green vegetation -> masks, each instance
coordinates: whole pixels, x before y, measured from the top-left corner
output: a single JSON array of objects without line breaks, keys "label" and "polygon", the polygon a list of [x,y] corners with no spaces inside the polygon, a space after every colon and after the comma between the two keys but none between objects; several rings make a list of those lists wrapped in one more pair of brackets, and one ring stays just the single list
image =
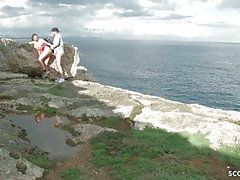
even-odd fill
[{"label": "green vegetation", "polygon": [[116,126],[118,122],[120,119],[116,116],[110,116],[112,117],[108,117],[104,119],[104,124],[107,126]]},{"label": "green vegetation", "polygon": [[68,82],[63,83],[65,84],[58,84],[53,86],[49,89],[48,93],[53,95],[56,96],[67,97],[72,98],[76,98],[74,97],[78,96],[78,92],[75,86],[72,84]]},{"label": "green vegetation", "polygon": [[240,166],[240,146],[232,147],[224,146],[223,145],[220,149],[221,154],[224,154],[220,156],[219,154],[218,156],[219,158],[225,161],[229,161],[232,164],[236,166]]},{"label": "green vegetation", "polygon": [[210,143],[209,142],[205,137],[203,134],[199,133],[192,134],[188,133],[180,133],[181,136],[187,139],[190,144],[196,147],[200,148],[209,147]]},{"label": "green vegetation", "polygon": [[[210,172],[208,175],[208,169],[205,171],[201,171],[196,167],[190,164],[191,161],[197,158],[215,157],[224,157],[223,159],[229,163],[239,163],[236,165],[240,165],[240,157],[238,148],[232,152],[228,150],[228,154],[219,153],[209,148],[209,142],[204,137],[204,136],[198,133],[193,135],[187,134],[169,133],[163,130],[149,129],[148,128],[143,131],[133,130],[123,133],[116,133],[106,132],[97,137],[92,140],[93,150],[93,156],[92,163],[98,167],[104,167],[109,169],[109,173],[116,179],[167,179],[171,180],[178,179],[176,180],[187,179],[202,180],[214,178]],[[215,166],[214,162],[210,161],[203,161],[211,167]],[[230,155],[233,160],[229,160]]]},{"label": "green vegetation", "polygon": [[52,162],[48,159],[46,155],[40,152],[34,152],[34,153],[26,155],[26,159],[33,163],[42,168],[48,169],[52,167]]},{"label": "green vegetation", "polygon": [[57,109],[53,107],[49,107],[48,103],[51,101],[51,98],[48,98],[44,96],[42,96],[41,95],[40,100],[42,103],[41,105],[35,108],[35,111],[39,111],[45,113],[47,115],[55,115],[57,113]]},{"label": "green vegetation", "polygon": [[33,108],[32,106],[27,105],[23,105],[19,104],[21,105],[17,105],[16,109],[22,111],[32,112]]},{"label": "green vegetation", "polygon": [[62,85],[58,85],[51,87],[49,90],[49,94],[51,94],[55,96],[65,96],[66,92],[66,90],[62,87],[60,86]]},{"label": "green vegetation", "polygon": [[61,178],[63,178],[65,180],[82,180],[83,178],[84,173],[85,173],[82,169],[76,168],[72,168],[70,169],[69,169],[65,171],[60,174]]},{"label": "green vegetation", "polygon": [[45,113],[47,115],[53,115],[57,113],[57,109],[53,107],[49,107],[48,102],[52,101],[51,100],[51,98],[48,98],[44,96],[42,96],[41,95],[40,100],[42,103],[42,104],[36,107],[34,107],[27,105],[20,105],[22,104],[17,105],[16,109],[22,111],[27,111],[28,113],[37,112],[39,111]]},{"label": "green vegetation", "polygon": [[57,113],[57,109],[53,107],[49,107],[48,105],[44,105],[42,106],[38,106],[35,110],[35,111],[39,111],[45,113],[47,115],[55,115]]},{"label": "green vegetation", "polygon": [[117,116],[109,116],[111,117],[107,117],[97,121],[95,121],[95,125],[96,124],[103,127],[113,128],[118,130],[119,131],[127,131],[132,128],[131,127],[128,121],[127,120]]},{"label": "green vegetation", "polygon": [[40,99],[40,101],[44,103],[48,103],[51,102],[51,98],[48,98],[44,96],[41,96]]}]

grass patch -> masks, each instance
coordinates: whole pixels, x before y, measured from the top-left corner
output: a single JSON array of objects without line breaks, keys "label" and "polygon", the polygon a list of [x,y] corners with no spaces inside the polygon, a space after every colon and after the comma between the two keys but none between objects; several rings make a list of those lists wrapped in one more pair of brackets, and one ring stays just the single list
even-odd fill
[{"label": "grass patch", "polygon": [[116,116],[110,116],[112,117],[108,117],[104,119],[104,124],[107,126],[116,126],[118,123],[120,119]]},{"label": "grass patch", "polygon": [[100,126],[105,127],[116,129],[119,131],[129,131],[127,130],[131,129],[129,122],[125,119],[123,119],[117,116],[111,116],[109,117],[108,117],[101,119],[97,121],[95,121],[95,124]]},{"label": "grass patch", "polygon": [[209,148],[209,142],[200,134],[196,134],[192,135],[188,134],[169,133],[165,131],[146,128],[144,131],[133,130],[123,133],[104,133],[92,140],[93,150],[93,156],[92,163],[98,167],[105,167],[110,169],[109,172],[115,179],[180,179],[202,179],[211,179],[212,175],[210,173],[206,174],[194,167],[189,166],[189,163],[193,158],[201,156],[205,157],[210,155],[213,156],[221,156],[225,157],[225,160],[229,162],[229,156],[236,153],[235,160],[240,166],[240,157],[237,150],[228,155],[217,152]]},{"label": "grass patch", "polygon": [[57,109],[53,107],[49,107],[48,105],[44,105],[42,106],[38,106],[35,110],[35,111],[39,111],[45,113],[47,115],[55,115],[57,113]]},{"label": "grass patch", "polygon": [[41,96],[40,99],[40,101],[44,103],[48,103],[51,102],[51,98],[48,98],[44,96]]},{"label": "grass patch", "polygon": [[223,146],[220,149],[221,155],[218,155],[219,158],[225,161],[229,161],[232,164],[236,166],[240,166],[240,161],[239,163],[240,157],[240,146],[233,147]]},{"label": "grass patch", "polygon": [[204,135],[200,133],[191,134],[185,133],[180,134],[184,137],[186,137],[190,143],[196,147],[202,148],[205,147],[209,147],[210,143],[208,139],[206,139]]},{"label": "grass patch", "polygon": [[52,167],[52,162],[48,159],[46,155],[40,152],[34,152],[34,153],[29,155],[29,153],[26,157],[27,160],[40,167],[46,169],[48,169]]},{"label": "grass patch", "polygon": [[83,175],[86,173],[81,169],[77,168],[72,168],[68,169],[63,172],[61,172],[60,176],[65,180],[81,180],[83,179]]},{"label": "grass patch", "polygon": [[78,92],[77,88],[72,84],[68,82],[64,82],[66,83],[58,84],[53,86],[49,89],[48,93],[53,95],[56,96],[66,97],[73,98],[77,97],[79,95]]},{"label": "grass patch", "polygon": [[51,101],[51,98],[48,98],[44,96],[42,96],[41,95],[40,100],[42,103],[41,105],[35,108],[35,111],[39,111],[45,113],[47,115],[55,115],[57,113],[57,109],[53,107],[49,107],[48,103]]},{"label": "grass patch", "polygon": [[19,104],[21,105],[17,105],[16,109],[22,111],[32,112],[33,108],[32,106],[27,105],[23,105]]}]

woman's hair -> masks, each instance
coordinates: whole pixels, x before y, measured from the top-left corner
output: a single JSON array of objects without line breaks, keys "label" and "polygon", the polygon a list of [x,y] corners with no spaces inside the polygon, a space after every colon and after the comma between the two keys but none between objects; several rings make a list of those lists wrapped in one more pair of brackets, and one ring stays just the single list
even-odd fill
[{"label": "woman's hair", "polygon": [[34,38],[33,40],[34,36],[39,36],[35,33],[31,35],[31,39],[33,42]]}]

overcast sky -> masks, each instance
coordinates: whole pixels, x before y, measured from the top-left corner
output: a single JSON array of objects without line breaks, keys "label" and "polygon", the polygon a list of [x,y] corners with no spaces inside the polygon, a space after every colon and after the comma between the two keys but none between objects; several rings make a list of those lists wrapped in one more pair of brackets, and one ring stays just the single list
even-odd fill
[{"label": "overcast sky", "polygon": [[43,36],[47,36],[51,28],[55,26],[59,27],[64,36],[94,36],[108,38],[122,38],[145,39],[183,40],[223,41],[228,42],[240,42],[240,0],[65,0],[0,0],[0,36],[26,37],[35,32]]}]

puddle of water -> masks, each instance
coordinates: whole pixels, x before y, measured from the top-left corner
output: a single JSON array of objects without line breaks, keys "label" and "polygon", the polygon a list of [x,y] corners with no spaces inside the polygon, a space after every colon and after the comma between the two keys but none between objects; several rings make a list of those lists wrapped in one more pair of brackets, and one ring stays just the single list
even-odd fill
[{"label": "puddle of water", "polygon": [[94,124],[98,125],[102,127],[106,127],[116,129],[120,131],[127,131],[131,129],[131,126],[129,122],[127,122],[127,120],[116,117],[110,117],[108,118],[99,120],[94,122]]},{"label": "puddle of water", "polygon": [[31,144],[38,147],[45,152],[49,153],[48,156],[51,160],[62,160],[71,156],[80,151],[80,147],[79,146],[73,147],[71,147],[66,144],[66,140],[73,137],[72,136],[69,132],[64,131],[59,128],[62,124],[68,124],[69,122],[68,118],[63,118],[58,116],[52,117],[48,117],[44,116],[44,114],[31,115],[27,114],[10,114],[5,117],[12,121],[15,125],[19,126],[25,130],[26,130],[27,136],[28,140],[29,139]]}]

